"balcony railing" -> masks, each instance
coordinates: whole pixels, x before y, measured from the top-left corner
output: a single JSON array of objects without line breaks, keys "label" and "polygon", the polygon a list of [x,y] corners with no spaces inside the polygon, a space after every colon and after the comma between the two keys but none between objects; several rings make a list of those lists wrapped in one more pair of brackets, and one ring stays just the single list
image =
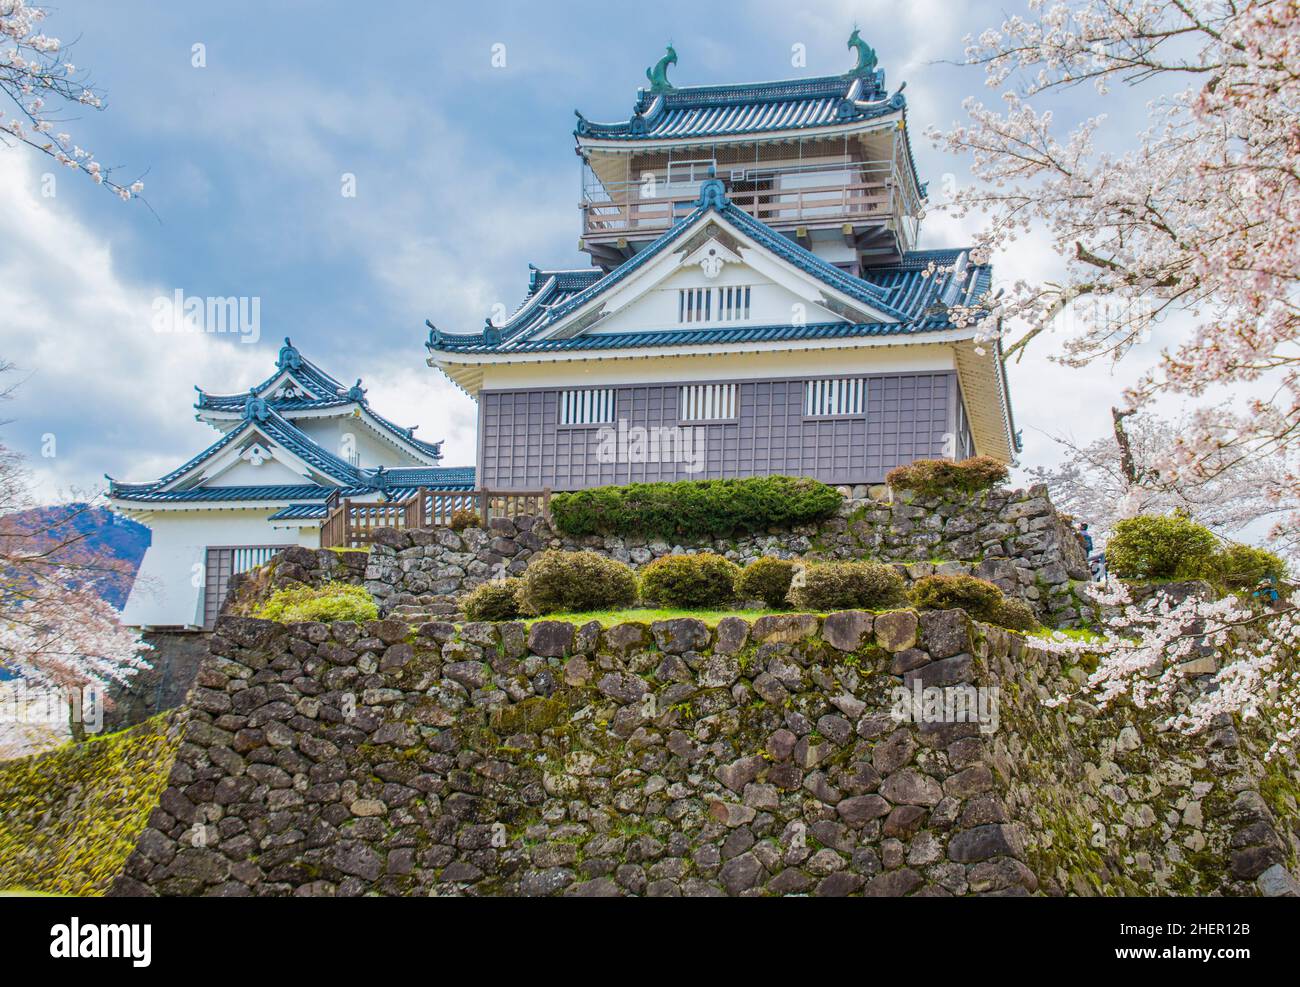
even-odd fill
[{"label": "balcony railing", "polygon": [[321,528],[321,546],[329,548],[359,548],[369,544],[379,528],[418,529],[449,525],[455,511],[466,510],[476,513],[484,527],[492,517],[514,517],[529,514],[550,518],[550,488],[539,491],[440,490],[421,488],[406,500],[377,503],[358,503],[346,498],[328,504],[329,513]]},{"label": "balcony railing", "polygon": [[[776,227],[862,222],[884,224],[893,219],[897,230],[905,236],[919,205],[899,184],[890,164],[855,162],[849,165],[818,165],[759,169],[717,169],[732,202],[763,223]],[[658,234],[691,212],[699,195],[699,182],[636,181],[604,184],[592,177],[584,184],[582,208],[584,237],[595,240]]]}]

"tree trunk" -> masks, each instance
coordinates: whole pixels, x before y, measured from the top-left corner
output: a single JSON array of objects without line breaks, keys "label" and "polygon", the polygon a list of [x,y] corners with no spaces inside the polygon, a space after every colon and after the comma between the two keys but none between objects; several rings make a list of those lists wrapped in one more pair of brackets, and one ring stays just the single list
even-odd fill
[{"label": "tree trunk", "polygon": [[1123,423],[1124,418],[1134,414],[1133,410],[1122,411],[1118,408],[1112,407],[1113,428],[1120,455],[1120,469],[1130,488],[1139,484],[1138,470],[1134,461],[1130,442]]},{"label": "tree trunk", "polygon": [[69,726],[71,739],[78,743],[85,741],[87,736],[83,720],[83,712],[81,702],[81,695],[79,690],[69,690],[67,701]]}]

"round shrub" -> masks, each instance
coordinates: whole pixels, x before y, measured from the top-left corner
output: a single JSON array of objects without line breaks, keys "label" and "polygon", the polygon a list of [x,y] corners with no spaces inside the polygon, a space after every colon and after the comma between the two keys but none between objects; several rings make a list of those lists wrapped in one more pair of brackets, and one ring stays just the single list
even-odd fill
[{"label": "round shrub", "polygon": [[741,571],[739,567],[722,556],[712,553],[662,556],[645,566],[640,576],[640,592],[643,600],[669,607],[696,609],[724,606],[732,600],[736,580]]},{"label": "round shrub", "polygon": [[761,557],[745,566],[736,579],[735,588],[736,595],[742,599],[761,599],[770,609],[782,609],[790,607],[787,599],[796,567],[793,561],[771,557]]},{"label": "round shrub", "polygon": [[1194,579],[1206,575],[1218,544],[1210,531],[1180,513],[1168,516],[1143,515],[1118,521],[1106,548],[1106,563],[1111,573],[1122,578],[1137,579]]},{"label": "round shrub", "polygon": [[909,590],[909,598],[918,609],[962,609],[973,619],[1015,630],[1028,631],[1038,627],[1039,623],[1032,609],[1022,600],[1006,596],[1000,588],[991,582],[967,575],[933,575],[919,578]]},{"label": "round shrub", "polygon": [[636,578],[630,567],[590,551],[569,552],[549,549],[533,557],[521,578],[517,598],[522,608],[532,614],[542,615],[559,612],[576,612],[622,608],[636,602]]},{"label": "round shrub", "polygon": [[256,611],[254,616],[286,623],[309,621],[365,621],[378,619],[378,608],[373,598],[363,586],[334,582],[330,582],[318,587],[302,586],[285,587],[274,592]]},{"label": "round shrub", "polygon": [[862,561],[817,563],[806,567],[801,586],[797,578],[791,592],[792,603],[799,609],[822,611],[846,609],[881,609],[900,605],[906,601],[902,576],[891,565]]},{"label": "round shrub", "polygon": [[922,496],[937,496],[949,492],[974,493],[1004,483],[1009,477],[1007,465],[990,457],[972,457],[959,462],[942,459],[918,460],[908,465],[895,468],[886,475],[886,483],[895,490],[911,490]]},{"label": "round shrub", "polygon": [[989,617],[988,622],[1008,629],[1027,632],[1037,629],[1040,625],[1037,617],[1029,605],[1022,600],[1012,597],[1005,597],[997,606]]},{"label": "round shrub", "polygon": [[1279,581],[1286,577],[1287,565],[1279,556],[1266,550],[1249,545],[1231,544],[1214,554],[1209,561],[1207,575],[1226,589],[1237,591],[1253,589],[1266,576]]},{"label": "round shrub", "polygon": [[962,609],[975,619],[988,620],[1005,598],[1003,591],[993,583],[968,575],[930,575],[918,579],[909,590],[909,599],[919,609]]},{"label": "round shrub", "polygon": [[448,526],[453,530],[459,532],[469,528],[481,526],[481,521],[477,512],[472,509],[462,507],[453,511]]},{"label": "round shrub", "polygon": [[521,610],[517,595],[521,585],[521,580],[517,578],[506,578],[481,584],[465,597],[462,603],[462,608],[467,620],[474,621],[508,621],[521,617]]}]

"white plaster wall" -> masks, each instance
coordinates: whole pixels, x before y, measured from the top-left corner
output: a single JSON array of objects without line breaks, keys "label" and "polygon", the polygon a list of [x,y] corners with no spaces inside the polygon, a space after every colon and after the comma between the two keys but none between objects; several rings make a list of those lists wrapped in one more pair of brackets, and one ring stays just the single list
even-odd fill
[{"label": "white plaster wall", "polygon": [[354,449],[360,456],[360,467],[369,469],[382,465],[389,467],[403,467],[424,465],[395,446],[379,439],[371,428],[358,419],[350,417],[300,418],[293,423],[324,448],[347,461],[349,449]]},{"label": "white plaster wall", "polygon": [[197,626],[202,624],[202,586],[207,548],[246,545],[319,546],[319,529],[277,529],[267,519],[277,508],[252,510],[160,511],[139,519],[148,525],[152,533],[151,545],[146,552],[122,615],[122,622],[129,626]]}]

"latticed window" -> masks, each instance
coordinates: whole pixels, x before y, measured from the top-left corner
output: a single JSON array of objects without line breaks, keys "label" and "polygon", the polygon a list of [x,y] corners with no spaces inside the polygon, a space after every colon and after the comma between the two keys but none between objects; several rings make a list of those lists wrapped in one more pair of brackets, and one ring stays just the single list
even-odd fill
[{"label": "latticed window", "polygon": [[611,424],[615,419],[615,388],[595,388],[563,391],[560,396],[560,425]]},{"label": "latticed window", "polygon": [[679,323],[687,323],[707,321],[711,318],[712,304],[711,291],[705,287],[679,290]]},{"label": "latticed window", "polygon": [[737,417],[737,397],[738,385],[732,384],[714,384],[684,385],[681,389],[680,420],[687,421],[729,420]]},{"label": "latticed window", "polygon": [[683,324],[710,321],[741,321],[750,319],[752,286],[726,286],[715,288],[692,288],[679,290],[679,323]]},{"label": "latticed window", "polygon": [[736,321],[745,320],[750,317],[751,286],[729,286],[717,288],[717,316],[720,321]]},{"label": "latticed window", "polygon": [[810,417],[847,416],[863,414],[865,410],[867,383],[864,378],[806,380],[804,394],[804,415]]}]

